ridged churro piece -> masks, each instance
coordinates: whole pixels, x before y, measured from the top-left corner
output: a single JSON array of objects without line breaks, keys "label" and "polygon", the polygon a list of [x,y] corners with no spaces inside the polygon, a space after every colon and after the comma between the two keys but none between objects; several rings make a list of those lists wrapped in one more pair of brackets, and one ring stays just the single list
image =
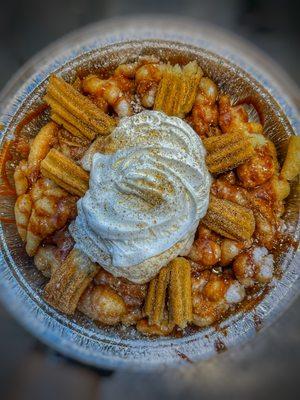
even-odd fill
[{"label": "ridged churro piece", "polygon": [[155,99],[154,108],[156,110],[165,112],[168,115],[178,116],[182,117],[190,111],[194,102],[201,77],[203,74],[201,69],[194,60],[182,68],[178,65],[173,66],[169,65],[164,69],[163,75],[158,88]]},{"label": "ridged churro piece", "polygon": [[166,307],[166,301],[167,291],[169,283],[170,277],[170,269],[167,267],[163,267],[160,271],[158,275],[150,282],[145,305],[145,313],[147,317],[148,315],[150,325],[159,325],[167,318]]},{"label": "ridged churro piece", "polygon": [[[51,119],[59,125],[63,126],[66,130],[75,136],[82,139],[86,139],[86,137],[82,135],[81,131],[62,117],[54,112],[51,115]],[[88,138],[89,142],[91,141]]]},{"label": "ridged churro piece", "polygon": [[70,193],[80,196],[83,196],[88,189],[89,178],[89,174],[85,170],[79,166],[73,161],[64,155],[56,149],[51,149],[47,155],[41,163],[41,171],[42,175],[54,181],[57,185],[61,187]]},{"label": "ridged churro piece", "polygon": [[188,323],[192,320],[192,304],[191,281],[191,267],[189,261],[182,257],[176,257],[169,265],[171,271],[169,293],[169,319],[171,323],[178,326],[182,329],[186,327]]},{"label": "ridged churro piece", "polygon": [[198,66],[195,61],[189,63],[183,67],[182,72],[183,76],[182,87],[182,93],[178,103],[181,105],[181,110],[177,111],[182,115],[184,115],[190,112],[193,106],[196,96],[200,81],[200,80],[203,75],[202,69]]},{"label": "ridged churro piece", "polygon": [[189,261],[181,257],[179,257],[170,262],[168,266],[163,268],[157,276],[150,282],[145,305],[145,314],[148,318],[149,325],[155,325],[159,327],[166,326],[167,322],[169,327],[173,327],[176,325],[183,329],[192,319],[191,279],[191,269]]},{"label": "ridged churro piece", "polygon": [[254,233],[255,225],[255,219],[252,210],[227,200],[219,199],[214,196],[211,196],[210,202],[207,213],[201,222],[210,229],[218,233],[227,238],[239,240],[249,240]]},{"label": "ridged churro piece", "polygon": [[67,314],[72,314],[74,313],[80,298],[84,291],[91,282],[98,270],[97,264],[91,262],[88,257],[77,249],[73,249],[63,263],[54,272],[45,288],[44,297],[47,302],[55,308]]},{"label": "ridged churro piece", "polygon": [[231,170],[251,157],[254,153],[253,146],[244,133],[236,131],[236,132],[225,134],[218,136],[213,136],[203,140],[203,143],[207,151],[206,162],[208,168],[211,173],[220,173]]},{"label": "ridged churro piece", "polygon": [[99,134],[104,135],[109,134],[115,124],[113,118],[106,114],[84,95],[77,91],[74,87],[63,80],[62,78],[52,75],[49,80],[49,83],[47,89],[47,93],[44,97],[45,102],[51,107],[51,118],[56,122],[64,126],[69,131],[76,136],[85,137],[92,140]]}]

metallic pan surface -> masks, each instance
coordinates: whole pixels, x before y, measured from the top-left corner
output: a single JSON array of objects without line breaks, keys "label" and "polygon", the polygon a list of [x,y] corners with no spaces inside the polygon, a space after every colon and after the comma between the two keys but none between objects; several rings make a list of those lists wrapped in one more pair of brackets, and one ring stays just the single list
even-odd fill
[{"label": "metallic pan surface", "polygon": [[[185,61],[196,59],[207,74],[219,84],[221,88],[237,100],[252,98],[263,117],[265,130],[275,143],[281,162],[285,154],[288,137],[299,130],[299,119],[290,101],[280,90],[280,83],[275,81],[266,73],[256,69],[254,65],[227,49],[219,49],[216,34],[208,26],[201,30],[191,28],[178,30],[158,19],[155,24],[146,21],[138,28],[133,26],[131,21],[125,20],[93,26],[85,31],[71,35],[42,53],[26,65],[4,90],[1,98],[1,113],[0,120],[4,126],[1,136],[1,146],[5,138],[10,137],[18,123],[30,109],[39,103],[45,88],[47,76],[53,71],[70,78],[74,69],[91,65],[108,66],[135,59],[140,54],[155,54],[172,61]],[[264,327],[268,325],[285,310],[299,291],[299,255],[293,250],[288,250],[281,259],[282,276],[280,280],[275,279],[270,290],[256,309],[244,314],[236,314],[220,325],[228,327],[226,336],[212,328],[191,332],[182,338],[168,338],[150,339],[140,336],[134,329],[125,327],[105,328],[96,325],[80,314],[70,318],[58,312],[46,304],[41,296],[44,280],[32,265],[32,261],[26,255],[13,225],[2,224],[0,232],[1,237],[0,272],[0,298],[12,314],[34,335],[47,344],[68,356],[90,365],[111,368],[147,369],[167,365],[176,365],[191,361],[203,360],[215,355],[220,341],[228,348],[244,343],[256,334],[256,322],[258,317]],[[295,183],[288,201],[285,221],[290,232],[298,241],[299,231],[299,201]],[[31,133],[36,131],[39,126],[33,126]]]}]

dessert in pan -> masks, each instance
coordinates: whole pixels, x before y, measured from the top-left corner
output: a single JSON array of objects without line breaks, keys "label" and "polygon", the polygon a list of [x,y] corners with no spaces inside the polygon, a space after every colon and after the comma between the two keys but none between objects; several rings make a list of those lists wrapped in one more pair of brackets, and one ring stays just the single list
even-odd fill
[{"label": "dessert in pan", "polygon": [[291,181],[298,175],[300,168],[300,139],[295,136],[290,138],[286,158],[282,166],[278,161],[275,146],[266,135],[253,106],[236,103],[209,78],[195,61],[182,65],[166,63],[155,57],[143,56],[131,63],[118,65],[114,70],[81,75],[68,82],[58,75],[50,76],[44,98],[49,114],[48,121],[32,140],[20,135],[5,148],[6,153],[17,154],[19,161],[14,172],[16,196],[15,221],[28,255],[34,258],[34,265],[49,279],[44,289],[44,298],[53,307],[68,315],[80,311],[91,319],[107,325],[134,325],[140,333],[150,336],[162,336],[183,333],[191,326],[206,327],[223,319],[268,287],[275,273],[274,252],[285,237],[284,200],[289,194]]}]

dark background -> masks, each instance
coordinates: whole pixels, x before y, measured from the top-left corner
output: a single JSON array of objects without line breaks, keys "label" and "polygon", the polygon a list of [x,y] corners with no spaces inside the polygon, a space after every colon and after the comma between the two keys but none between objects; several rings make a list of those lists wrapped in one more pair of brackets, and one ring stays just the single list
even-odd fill
[{"label": "dark background", "polygon": [[[300,299],[295,303],[273,327],[262,333],[254,341],[243,348],[220,356],[189,370],[169,372],[158,376],[151,374],[136,375],[128,372],[109,373],[93,371],[66,361],[40,344],[28,334],[0,307],[0,399],[85,399],[139,399],[162,398],[233,399],[264,399],[299,398],[300,340]],[[280,64],[298,85],[300,81],[299,57],[300,21],[300,1],[252,0],[184,0],[123,0],[54,0],[46,2],[35,0],[1,0],[0,17],[0,90],[17,69],[33,55],[54,40],[71,31],[86,24],[110,17],[145,13],[163,13],[188,16],[216,24],[250,40]]]},{"label": "dark background", "polygon": [[299,85],[300,75],[299,69],[300,5],[300,0],[150,0],[52,0],[48,1],[30,0],[1,0],[0,17],[0,88],[15,71],[31,56],[54,40],[71,31],[86,24],[114,16],[147,13],[162,13],[189,16],[200,20],[204,20],[214,23],[230,30],[250,40],[264,50],[283,66]]}]

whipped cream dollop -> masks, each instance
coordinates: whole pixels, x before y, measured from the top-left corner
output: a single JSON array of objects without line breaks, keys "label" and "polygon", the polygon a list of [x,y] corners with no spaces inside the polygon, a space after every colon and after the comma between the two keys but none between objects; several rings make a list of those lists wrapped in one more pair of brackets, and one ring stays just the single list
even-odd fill
[{"label": "whipped cream dollop", "polygon": [[200,138],[188,124],[176,117],[169,117],[163,113],[154,111],[145,111],[122,120],[109,137],[103,139],[102,152],[87,155],[82,164],[90,173],[89,191],[77,202],[78,216],[69,229],[76,242],[76,246],[91,259],[116,276],[121,276],[138,283],[146,282],[156,275],[161,268],[178,255],[185,255],[191,247],[199,221],[205,214],[208,206],[211,178],[205,164],[205,150]]}]

